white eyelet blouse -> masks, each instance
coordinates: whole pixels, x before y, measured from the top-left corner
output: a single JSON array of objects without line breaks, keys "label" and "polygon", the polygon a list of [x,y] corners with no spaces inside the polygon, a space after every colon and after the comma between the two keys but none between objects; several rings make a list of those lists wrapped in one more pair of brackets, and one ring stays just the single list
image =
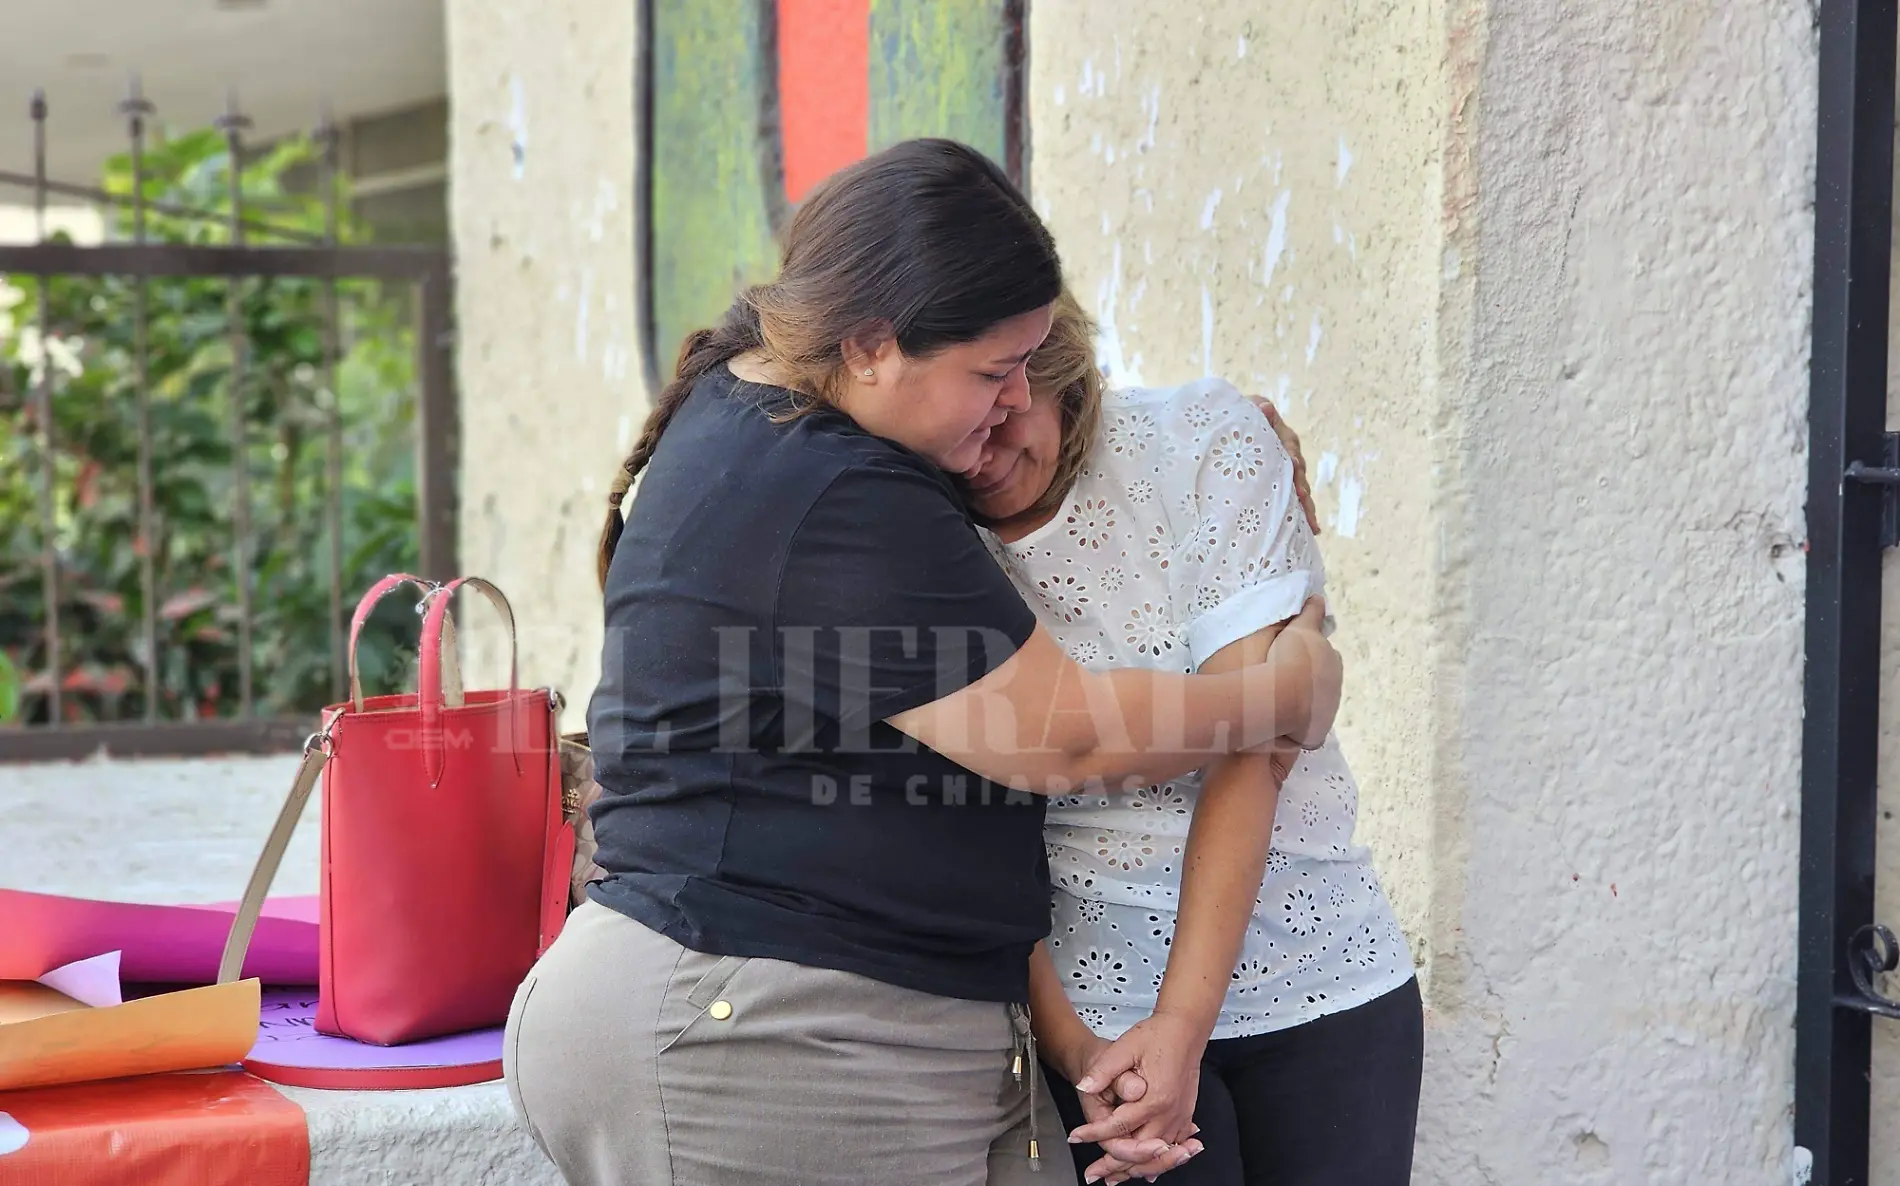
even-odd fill
[{"label": "white eyelet blouse", "polygon": [[[1292,487],[1292,464],[1262,413],[1222,379],[1204,379],[1175,389],[1127,389],[1104,397],[1102,440],[1063,508],[1050,522],[1014,544],[984,536],[1041,621],[1075,661],[1087,667],[1145,666],[1190,672],[1230,642],[1296,614],[1308,596],[1324,592],[1323,564]],[[1405,983],[1414,974],[1410,953],[1364,847],[1353,843],[1358,790],[1335,737],[1303,756],[1281,788],[1267,869],[1214,1039],[1268,1033],[1365,1003]],[[1082,1019],[1102,1037],[1115,1038],[1153,1011],[1172,939],[1184,851],[1201,776],[1194,774],[1134,791],[1103,789],[1052,799],[1044,833],[1054,889],[1052,956]]]}]

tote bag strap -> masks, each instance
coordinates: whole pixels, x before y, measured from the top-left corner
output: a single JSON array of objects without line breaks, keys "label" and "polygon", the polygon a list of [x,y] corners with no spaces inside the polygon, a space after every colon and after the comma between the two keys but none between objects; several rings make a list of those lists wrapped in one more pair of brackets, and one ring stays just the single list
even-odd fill
[{"label": "tote bag strap", "polygon": [[288,845],[331,752],[330,722],[326,722],[324,729],[306,741],[302,760],[291,789],[268,836],[239,904],[221,956],[217,981],[220,985],[238,979],[266,897],[277,873]]},{"label": "tote bag strap", "polygon": [[[421,596],[417,609],[418,614],[424,614],[432,600],[440,594],[443,587],[439,584],[408,573],[396,573],[382,578],[363,595],[354,611],[350,627],[347,656],[350,696],[353,712],[364,711],[364,697],[358,667],[358,645],[362,631],[373,609],[387,594],[404,585],[412,585]],[[450,619],[444,622],[437,647],[443,701],[450,707],[461,706],[464,697],[454,622]]]},{"label": "tote bag strap", "polygon": [[507,599],[495,585],[482,578],[467,575],[432,590],[425,601],[425,617],[419,651],[419,703],[423,728],[423,754],[425,771],[432,787],[440,783],[447,759],[442,735],[442,709],[459,707],[463,699],[458,685],[451,696],[451,677],[459,686],[459,673],[454,670],[451,603],[456,590],[466,587],[482,593],[505,622],[509,649],[509,682],[504,717],[509,729],[508,740],[519,773],[521,760],[518,743],[522,724],[519,719],[517,634],[515,618]]}]

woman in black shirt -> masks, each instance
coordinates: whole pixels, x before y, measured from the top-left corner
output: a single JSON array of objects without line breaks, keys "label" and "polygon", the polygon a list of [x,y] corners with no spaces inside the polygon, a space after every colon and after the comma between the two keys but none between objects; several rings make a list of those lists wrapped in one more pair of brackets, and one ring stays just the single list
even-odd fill
[{"label": "woman in black shirt", "polygon": [[[974,467],[990,428],[1029,405],[1023,365],[1047,332],[1062,276],[1052,241],[1021,195],[980,153],[947,141],[908,141],[840,172],[802,203],[787,233],[778,278],[745,293],[717,328],[693,334],[615,488],[601,555],[607,637],[589,724],[604,799],[592,811],[602,879],[518,994],[506,1052],[515,1105],[571,1183],[652,1184],[1005,1183],[1038,1166],[1035,1070],[1025,1012],[1028,954],[1049,928],[1042,799],[1097,782],[1151,783],[1283,736],[1318,744],[1339,702],[1339,665],[1311,612],[1279,635],[1261,666],[1205,677],[1133,669],[1091,674],[1067,660],[986,553],[947,474]],[[624,525],[619,502],[644,469]],[[1069,1160],[1040,1160],[1066,1178]]]}]

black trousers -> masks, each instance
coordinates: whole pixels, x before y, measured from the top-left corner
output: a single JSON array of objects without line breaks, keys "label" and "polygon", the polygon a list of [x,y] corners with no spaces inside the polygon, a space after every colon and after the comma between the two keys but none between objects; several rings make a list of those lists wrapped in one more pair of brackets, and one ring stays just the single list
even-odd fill
[{"label": "black trousers", "polygon": [[[1163,1186],[1407,1186],[1410,1180],[1422,1070],[1422,1003],[1416,979],[1366,1004],[1270,1034],[1209,1041],[1202,1063],[1195,1119],[1205,1152],[1159,1179]],[[1067,1132],[1085,1123],[1078,1096],[1066,1081],[1044,1066]],[[1071,1145],[1079,1174],[1102,1155],[1098,1145]]]}]

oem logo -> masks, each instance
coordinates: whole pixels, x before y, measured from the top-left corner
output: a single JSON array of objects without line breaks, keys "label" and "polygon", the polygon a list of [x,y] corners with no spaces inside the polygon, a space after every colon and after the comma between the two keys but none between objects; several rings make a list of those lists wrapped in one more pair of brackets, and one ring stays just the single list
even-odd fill
[{"label": "oem logo", "polygon": [[418,728],[391,729],[385,736],[385,747],[392,751],[422,750],[432,742],[443,749],[461,751],[472,749],[475,743],[474,732],[466,727],[430,730]]}]

